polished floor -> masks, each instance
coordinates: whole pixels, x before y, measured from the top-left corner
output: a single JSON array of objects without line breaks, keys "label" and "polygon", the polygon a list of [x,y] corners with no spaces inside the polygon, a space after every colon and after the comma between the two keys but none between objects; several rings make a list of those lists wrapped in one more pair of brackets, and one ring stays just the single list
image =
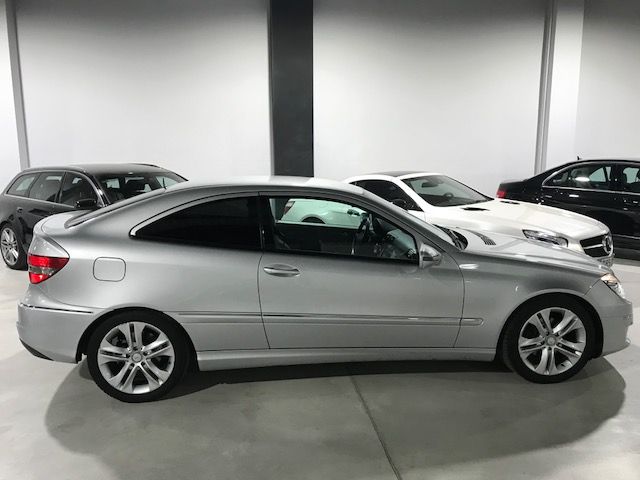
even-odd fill
[{"label": "polished floor", "polygon": [[[161,479],[392,479],[595,479],[638,480],[640,471],[640,320],[631,329],[632,345],[622,352],[591,362],[577,378],[560,385],[543,386],[527,383],[495,364],[460,362],[424,362],[292,367],[204,373],[190,376],[171,398],[151,404],[133,405],[120,403],[102,394],[89,378],[86,366],[54,363],[34,358],[20,346],[15,331],[16,303],[26,287],[26,274],[1,267],[0,272],[0,479],[120,479],[124,480]],[[631,298],[640,305],[640,263],[620,262],[614,267]]]}]

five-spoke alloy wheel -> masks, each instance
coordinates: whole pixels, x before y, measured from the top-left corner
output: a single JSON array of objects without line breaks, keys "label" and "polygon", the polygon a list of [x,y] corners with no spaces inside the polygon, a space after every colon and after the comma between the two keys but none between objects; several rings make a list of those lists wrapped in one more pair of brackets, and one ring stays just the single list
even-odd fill
[{"label": "five-spoke alloy wheel", "polygon": [[5,263],[9,268],[18,270],[23,269],[26,265],[26,256],[23,250],[18,236],[11,226],[7,225],[0,230],[0,252]]},{"label": "five-spoke alloy wheel", "polygon": [[98,327],[91,337],[87,351],[90,372],[98,385],[108,394],[118,399],[130,402],[141,402],[157,399],[170,390],[181,378],[186,370],[189,350],[183,334],[172,321],[162,316],[145,311],[132,311],[116,314]]},{"label": "five-spoke alloy wheel", "polygon": [[595,328],[591,314],[576,300],[571,297],[562,295],[554,295],[535,300],[516,312],[506,327],[503,343],[503,357],[508,366],[527,379],[539,383],[553,383],[562,381],[576,374],[592,355],[595,342]]}]

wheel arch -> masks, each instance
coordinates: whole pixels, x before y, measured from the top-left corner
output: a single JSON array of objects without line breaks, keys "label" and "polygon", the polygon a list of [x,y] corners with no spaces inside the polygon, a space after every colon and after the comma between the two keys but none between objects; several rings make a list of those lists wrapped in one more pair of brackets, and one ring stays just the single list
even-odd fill
[{"label": "wheel arch", "polygon": [[562,296],[563,297],[568,297],[576,301],[588,311],[592,315],[596,332],[596,340],[595,349],[593,354],[593,358],[599,357],[602,353],[604,334],[601,319],[595,307],[587,300],[582,296],[576,294],[564,292],[549,292],[531,297],[527,299],[516,307],[508,316],[502,325],[498,340],[496,347],[496,359],[502,355],[504,334],[511,319],[520,311],[531,303],[538,301],[542,299]]},{"label": "wheel arch", "polygon": [[174,324],[185,337],[190,352],[189,359],[189,369],[197,369],[197,362],[196,351],[192,340],[184,328],[179,322],[169,315],[161,311],[146,307],[127,306],[108,311],[103,314],[92,322],[84,331],[78,343],[76,354],[76,363],[82,359],[82,355],[87,353],[88,344],[91,336],[102,323],[115,315],[127,312],[142,311],[163,317]]}]

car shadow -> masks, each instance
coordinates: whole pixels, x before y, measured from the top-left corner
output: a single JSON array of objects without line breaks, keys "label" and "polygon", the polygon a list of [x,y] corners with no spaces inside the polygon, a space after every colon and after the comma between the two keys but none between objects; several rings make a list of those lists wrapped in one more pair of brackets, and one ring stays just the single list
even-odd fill
[{"label": "car shadow", "polygon": [[[557,385],[538,385],[524,381],[498,363],[466,362],[385,362],[308,365],[192,373],[165,400],[145,404],[125,404],[107,397],[92,383],[84,361],[65,378],[48,406],[45,421],[49,433],[70,451],[97,456],[121,478],[171,478],[183,462],[190,462],[185,471],[202,470],[217,478],[236,478],[248,469],[254,477],[270,478],[266,465],[276,465],[278,479],[318,478],[330,457],[355,465],[336,477],[333,472],[322,474],[338,478],[367,478],[375,473],[359,471],[360,465],[375,465],[356,424],[366,424],[366,437],[370,443],[373,432],[364,413],[368,411],[398,468],[427,471],[461,463],[507,456],[569,444],[593,432],[618,413],[624,401],[625,381],[607,360],[594,359],[573,379]],[[158,449],[167,457],[157,463]],[[542,465],[540,475],[554,466]]]}]

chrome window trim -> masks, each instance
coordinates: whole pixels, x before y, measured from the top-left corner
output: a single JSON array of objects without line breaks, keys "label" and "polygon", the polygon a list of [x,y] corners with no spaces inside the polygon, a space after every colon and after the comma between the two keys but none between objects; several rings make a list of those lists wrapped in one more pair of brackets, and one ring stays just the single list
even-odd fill
[{"label": "chrome window trim", "polygon": [[[99,207],[104,207],[105,205],[94,184],[94,183],[86,174],[78,172],[66,170],[41,170],[43,171],[29,172],[25,174],[35,173],[37,179],[40,174],[45,173],[55,173],[60,172],[62,173],[61,186],[64,181],[64,178],[67,173],[71,173],[83,177],[88,181],[96,195],[97,202]],[[76,208],[66,204],[57,202],[50,202],[50,201],[32,198],[28,196],[20,196],[7,193],[3,193],[6,196],[19,199],[24,199],[49,204],[62,206],[71,208],[75,210]],[[16,182],[12,182],[12,185]],[[32,185],[31,185],[29,189],[30,190]]]},{"label": "chrome window trim", "polygon": [[[254,197],[259,198],[258,192],[238,192],[234,193],[224,193],[212,195],[195,200],[189,201],[183,204],[178,205],[156,215],[151,217],[136,225],[129,231],[129,236],[141,240],[147,240],[143,237],[138,237],[137,234],[139,230],[168,216],[174,213],[208,202],[236,198],[241,198]],[[251,248],[237,248],[240,250],[263,251],[262,245],[258,250]],[[233,247],[216,247],[203,245],[204,248],[220,248],[233,249]],[[260,227],[260,219],[259,221],[259,229]]]},{"label": "chrome window trim", "polygon": [[640,162],[616,161],[610,161],[604,160],[601,162],[596,160],[573,164],[555,172],[546,177],[541,184],[541,188],[549,188],[564,189],[595,192],[617,193],[637,195],[640,195],[640,193],[628,192],[620,190],[596,189],[591,189],[576,187],[550,186],[546,184],[550,179],[570,169],[583,166],[596,164],[601,165],[632,166],[636,168],[640,168]]}]

